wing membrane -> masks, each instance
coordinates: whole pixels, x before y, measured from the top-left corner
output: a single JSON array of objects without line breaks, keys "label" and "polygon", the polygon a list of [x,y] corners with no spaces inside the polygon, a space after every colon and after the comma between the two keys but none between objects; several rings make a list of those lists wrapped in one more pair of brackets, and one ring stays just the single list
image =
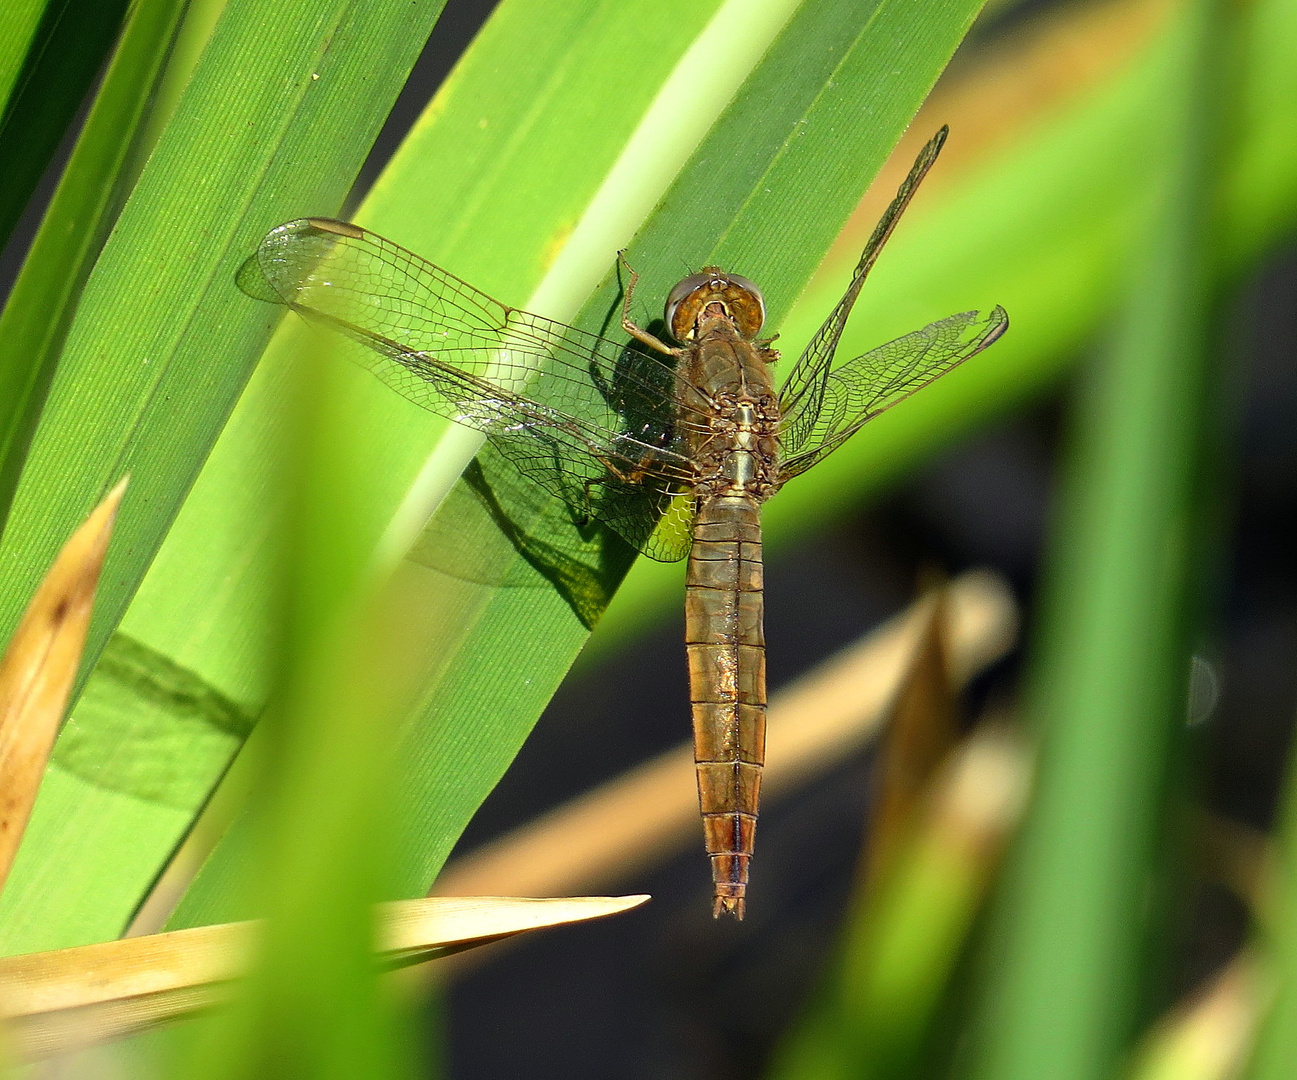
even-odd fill
[{"label": "wing membrane", "polygon": [[944,125],[920,152],[893,200],[879,221],[863,251],[848,289],[801,355],[786,379],[781,397],[781,406],[786,429],[794,440],[804,441],[807,433],[813,428],[822,405],[835,352],[845,325],[868,275],[922,181],[938,157],[948,133]]},{"label": "wing membrane", "polygon": [[821,400],[812,423],[802,422],[783,435],[783,480],[800,474],[827,455],[869,421],[992,344],[1008,327],[1008,316],[998,305],[984,320],[978,312],[967,312],[947,317],[871,351],[826,373],[822,383]]},{"label": "wing membrane", "polygon": [[[646,353],[500,303],[438,267],[383,238],[348,223],[314,218],[291,221],[272,230],[239,272],[238,284],[250,296],[287,306],[367,347],[354,357],[398,393],[426,409],[482,432],[526,475],[566,502],[580,518],[600,516],[597,486],[612,476],[634,477],[647,505],[677,491],[692,475],[688,460],[678,449],[676,426],[683,409],[673,368]],[[633,543],[645,531],[646,509],[633,527],[626,493],[608,521]]]}]

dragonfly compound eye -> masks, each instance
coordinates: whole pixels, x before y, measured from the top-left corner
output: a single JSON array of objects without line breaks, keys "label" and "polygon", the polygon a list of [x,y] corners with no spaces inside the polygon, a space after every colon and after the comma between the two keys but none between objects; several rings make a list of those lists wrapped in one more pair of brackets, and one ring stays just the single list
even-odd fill
[{"label": "dragonfly compound eye", "polygon": [[670,333],[679,342],[695,340],[698,320],[708,305],[717,302],[721,303],[742,338],[751,340],[759,333],[765,317],[764,299],[758,287],[748,279],[725,273],[716,268],[707,268],[702,272],[689,276],[675,286],[667,299],[664,318]]}]

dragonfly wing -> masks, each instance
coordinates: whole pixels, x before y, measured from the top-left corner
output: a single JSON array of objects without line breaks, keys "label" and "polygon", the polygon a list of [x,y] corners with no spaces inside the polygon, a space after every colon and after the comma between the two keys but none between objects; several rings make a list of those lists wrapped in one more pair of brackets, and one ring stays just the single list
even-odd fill
[{"label": "dragonfly wing", "polygon": [[656,522],[655,532],[643,550],[653,559],[664,562],[675,562],[688,556],[692,546],[695,503],[692,493],[675,496]]},{"label": "dragonfly wing", "polygon": [[[672,512],[678,520],[677,502],[690,496],[675,494],[680,485],[651,475],[630,483],[618,479],[602,466],[599,459],[575,457],[566,452],[562,435],[553,429],[539,428],[523,436],[489,434],[489,442],[527,478],[565,501],[576,525],[599,520],[637,550],[655,560],[670,562],[683,558],[689,549],[690,534],[686,530],[683,548],[670,527]],[[629,459],[621,459],[620,465],[630,467]]]},{"label": "dragonfly wing", "polygon": [[781,395],[781,409],[787,431],[796,433],[802,427],[812,427],[822,404],[835,352],[843,330],[867,277],[922,181],[938,157],[948,133],[944,125],[920,152],[897,193],[876,226],[860,257],[848,289],[807,346],[786,378]]},{"label": "dragonfly wing", "polygon": [[685,558],[694,542],[694,497],[689,493],[674,495],[661,490],[650,493],[635,485],[613,485],[607,495],[608,501],[599,511],[599,519],[605,522],[638,550],[659,563],[672,563]]},{"label": "dragonfly wing", "polygon": [[977,312],[967,312],[947,317],[871,351],[828,372],[823,381],[820,406],[812,419],[795,423],[782,434],[783,467],[780,478],[787,479],[804,472],[843,443],[864,424],[994,343],[1008,327],[1007,313],[998,305],[985,319]]},{"label": "dragonfly wing", "polygon": [[676,449],[675,423],[681,408],[674,369],[644,352],[502,304],[431,263],[377,235],[345,222],[313,218],[291,221],[272,230],[239,272],[238,285],[252,297],[285,305],[365,346],[353,357],[409,401],[483,433],[527,476],[564,500],[581,520],[599,511],[592,487],[611,476],[635,477],[644,486],[664,492],[677,490],[693,476],[687,458]]},{"label": "dragonfly wing", "polygon": [[653,488],[611,480],[599,485],[594,516],[612,529],[632,546],[653,560],[661,562],[675,562],[687,556],[692,542],[693,496],[688,493],[673,494],[660,488]]}]

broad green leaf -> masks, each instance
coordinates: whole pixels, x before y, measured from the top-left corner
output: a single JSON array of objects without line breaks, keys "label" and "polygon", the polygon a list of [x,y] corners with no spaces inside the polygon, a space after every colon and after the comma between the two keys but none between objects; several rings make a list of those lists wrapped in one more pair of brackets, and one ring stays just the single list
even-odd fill
[{"label": "broad green leaf", "polygon": [[35,438],[0,551],[7,572],[0,581],[0,637],[7,632],[53,542],[116,474],[131,472],[132,496],[123,508],[121,554],[110,558],[88,652],[95,657],[116,624],[242,387],[271,321],[249,307],[227,286],[239,258],[269,222],[298,208],[337,207],[440,7],[438,3],[389,2],[353,5],[337,0],[302,0],[274,8],[275,33],[266,33],[269,12],[262,0],[233,0],[225,10],[171,124],[156,148],[121,216],[87,286]]},{"label": "broad green leaf", "polygon": [[4,521],[34,427],[83,286],[98,255],[116,209],[116,197],[129,179],[128,159],[184,3],[180,0],[141,0],[131,9],[119,43],[68,163],[0,317],[0,532]]},{"label": "broad green leaf", "polygon": [[[92,659],[103,649],[245,382],[274,321],[230,286],[237,263],[269,224],[302,211],[326,212],[339,206],[440,9],[440,2],[305,0],[269,5],[262,0],[230,0],[171,121],[150,158],[89,280],[38,427],[0,548],[0,637],[7,637],[58,541],[116,479],[128,471],[133,479],[104,574],[86,655]],[[50,777],[45,797],[92,792],[90,802],[71,800],[86,816],[73,821],[97,866],[135,870],[128,851],[102,846],[106,801],[145,836],[156,836],[157,820],[176,817],[173,809],[123,793],[115,778],[123,767],[166,785],[171,776],[141,763],[117,740],[116,751],[83,770]],[[83,932],[110,908],[114,925],[139,894],[135,880],[124,898],[108,884],[74,906]],[[27,896],[52,944],[82,939],[43,904],[40,889]],[[39,823],[18,857],[40,861]],[[23,888],[7,889],[4,902],[23,905]],[[24,920],[7,919],[7,929],[18,931]],[[196,727],[212,735],[203,713]],[[129,722],[147,724],[147,712]]]},{"label": "broad green leaf", "polygon": [[[887,0],[868,6],[818,0],[801,5],[772,44],[681,169],[630,247],[646,295],[663,296],[685,266],[719,261],[762,281],[774,321],[780,320],[948,59],[980,5],[948,3],[923,11]],[[428,670],[417,715],[399,751],[406,768],[398,890],[425,891],[460,831],[506,767],[587,637],[589,621],[626,569],[630,554],[619,541],[604,538],[583,544],[563,515],[517,486],[488,453],[469,481],[452,489],[393,586],[402,597],[418,597],[422,621],[406,629],[426,649]],[[610,174],[626,191],[601,192],[535,295],[543,312],[568,317],[580,294],[574,280],[600,284],[574,321],[589,330],[605,329],[621,294],[611,257],[634,218],[616,199],[649,210],[653,201],[615,166]],[[212,859],[177,915],[177,924],[208,920],[238,903],[228,888],[237,878],[242,844],[236,832]],[[661,154],[673,153],[669,136],[692,138],[699,127],[692,115],[658,117],[650,108],[645,123],[660,124]],[[433,468],[457,472],[476,445],[452,434],[435,453]],[[465,538],[477,560],[468,581],[459,562]],[[718,49],[748,25],[740,16],[733,34],[715,36]],[[501,545],[500,517],[518,541]],[[658,101],[675,89],[669,80]]]}]

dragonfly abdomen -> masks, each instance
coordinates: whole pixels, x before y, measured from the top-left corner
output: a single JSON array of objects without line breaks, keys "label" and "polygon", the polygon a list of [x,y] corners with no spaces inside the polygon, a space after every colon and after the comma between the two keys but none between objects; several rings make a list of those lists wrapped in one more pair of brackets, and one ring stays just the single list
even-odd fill
[{"label": "dragonfly abdomen", "polygon": [[704,497],[698,508],[688,569],[686,599],[686,639],[689,663],[698,790],[714,884],[714,916],[726,912],[742,919],[758,806],[761,771],[764,761],[766,697],[763,622],[763,578],[759,502],[747,494]]}]

